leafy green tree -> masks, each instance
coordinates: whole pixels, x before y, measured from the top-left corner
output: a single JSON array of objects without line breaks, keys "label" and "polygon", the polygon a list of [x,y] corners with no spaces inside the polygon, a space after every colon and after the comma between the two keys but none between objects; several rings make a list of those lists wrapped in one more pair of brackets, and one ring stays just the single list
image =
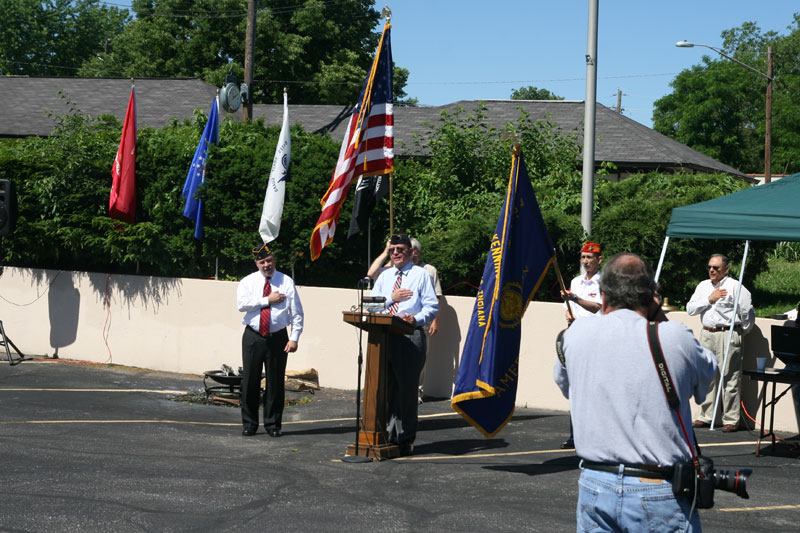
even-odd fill
[{"label": "leafy green tree", "polygon": [[[742,171],[755,173],[764,171],[765,106],[766,80],[729,60],[714,54],[703,56],[702,63],[680,73],[672,82],[673,92],[655,102],[653,119],[656,130]],[[787,35],[779,35],[774,32],[763,33],[757,25],[750,22],[722,33],[723,41],[721,48],[730,56],[766,74],[767,46],[773,46],[773,79],[772,172],[777,173],[792,173],[800,171],[800,108],[795,95],[800,87],[800,72],[796,69],[797,59],[800,54],[800,13],[795,15]]]},{"label": "leafy green tree", "polygon": [[[374,0],[357,0],[331,3],[320,0],[261,0],[257,14],[254,77],[251,93],[256,103],[280,103],[283,87],[289,85],[293,101],[308,104],[352,104],[357,99],[378,44],[381,33],[374,31],[380,15],[374,8]],[[171,77],[198,77],[220,87],[229,71],[243,81],[247,0],[134,0],[132,7],[137,16],[110,44],[110,51],[86,62],[80,70],[82,76]],[[406,96],[403,90],[408,76],[407,70],[395,68],[394,93],[399,100]]]},{"label": "leafy green tree", "polygon": [[546,89],[542,89],[532,86],[528,86],[517,89],[512,89],[511,100],[564,100],[564,98],[553,93]]},{"label": "leafy green tree", "polygon": [[[605,257],[624,251],[632,251],[647,259],[654,268],[658,263],[671,213],[673,208],[713,199],[749,187],[747,183],[727,175],[665,174],[652,172],[633,176],[616,183],[610,183],[597,193],[598,213],[594,221],[592,238],[603,244]],[[712,253],[725,253],[736,263],[743,255],[744,243],[739,241],[702,239],[671,239],[665,259],[660,280],[661,291],[673,304],[685,306],[698,282],[708,277],[703,266]],[[751,244],[747,267],[747,277],[751,279],[765,269],[767,253],[774,247],[774,243],[755,242]]]},{"label": "leafy green tree", "polygon": [[481,105],[469,113],[462,108],[443,112],[439,121],[429,126],[430,130],[416,139],[411,149],[418,156],[396,162],[395,184],[395,226],[408,231],[419,238],[425,249],[425,258],[439,268],[444,287],[454,286],[450,294],[473,294],[480,281],[489,245],[505,195],[510,173],[512,140],[520,142],[531,179],[547,224],[560,253],[575,249],[582,235],[579,219],[581,190],[581,177],[576,167],[580,159],[580,149],[575,132],[564,132],[548,121],[534,121],[522,110],[518,120],[499,131],[487,122],[485,107]]},{"label": "leafy green tree", "polygon": [[[205,240],[193,239],[193,222],[183,217],[182,186],[207,117],[199,110],[192,121],[174,121],[161,129],[139,128],[137,135],[137,221],[130,225],[107,217],[111,165],[119,143],[121,124],[114,116],[86,117],[73,107],[72,114],[56,117],[57,126],[51,137],[0,140],[0,179],[12,179],[18,189],[20,214],[12,237],[4,239],[0,259],[6,265],[69,270],[207,278],[218,270],[221,279],[238,279],[253,269],[249,249],[260,240],[257,229],[279,128],[265,128],[263,122],[223,121],[219,146],[209,147],[206,182],[198,194],[205,202]],[[470,113],[458,108],[447,112],[411,147],[412,157],[396,161],[394,196],[395,228],[408,231],[422,241],[426,259],[437,266],[448,294],[475,295],[509,180],[512,141],[520,143],[542,212],[565,275],[572,275],[583,234],[580,222],[581,183],[578,132],[564,132],[545,120],[533,121],[524,113],[500,130],[488,124],[482,105]],[[296,126],[292,130],[292,154],[280,237],[269,245],[276,250],[280,269],[291,273],[299,284],[353,288],[388,234],[388,202],[379,203],[372,217],[372,254],[367,252],[367,231],[348,240],[345,233],[354,195],[347,196],[336,238],[312,264],[308,253],[309,237],[320,213],[319,200],[326,189],[339,152],[339,143]],[[606,255],[625,250],[637,252],[656,263],[671,208],[713,198],[747,186],[727,176],[665,175],[653,173],[613,183],[599,180],[596,187],[596,208],[593,238],[604,244]],[[697,270],[711,252],[722,251],[737,259],[741,254],[741,243],[681,240],[671,245],[662,279],[665,294],[680,305],[701,275]],[[552,271],[543,283],[539,299],[558,300],[557,279]],[[758,273],[766,246],[757,245],[747,272]]]},{"label": "leafy green tree", "polygon": [[107,39],[112,39],[122,32],[129,11],[93,0],[0,0],[0,18],[3,22],[0,28],[0,73],[5,75],[56,76],[73,76],[83,62],[103,51]]}]

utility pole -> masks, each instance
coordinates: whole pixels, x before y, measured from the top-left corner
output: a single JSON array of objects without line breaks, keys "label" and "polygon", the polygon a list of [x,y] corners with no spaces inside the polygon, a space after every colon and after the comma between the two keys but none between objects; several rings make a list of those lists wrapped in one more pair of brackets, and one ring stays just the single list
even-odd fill
[{"label": "utility pole", "polygon": [[584,141],[582,176],[582,191],[581,222],[585,234],[590,236],[592,227],[595,150],[595,125],[596,103],[597,65],[597,48],[598,8],[599,0],[589,0],[589,4],[586,63],[586,89],[584,119]]},{"label": "utility pole", "polygon": [[243,107],[243,120],[248,121],[252,119],[252,107],[253,81],[255,46],[256,26],[256,15],[258,0],[248,0],[248,11],[246,25],[246,36],[244,66],[244,81],[249,89],[249,97],[246,104]]},{"label": "utility pole", "polygon": [[762,72],[733,57],[717,47],[699,43],[694,43],[683,40],[676,43],[675,46],[683,48],[689,48],[697,46],[704,47],[712,50],[729,60],[754,73],[759,75],[767,80],[766,95],[766,106],[764,172],[764,183],[771,183],[771,148],[772,126],[772,103],[773,59],[772,46],[768,46],[767,53],[767,73]]},{"label": "utility pole", "polygon": [[617,93],[617,98],[616,111],[617,113],[621,113],[621,106],[622,94],[621,89],[618,88]]},{"label": "utility pole", "polygon": [[773,53],[772,46],[768,46],[767,53],[767,72],[766,113],[765,136],[765,159],[764,168],[765,170],[764,183],[771,183],[771,144],[772,122],[772,93],[773,71]]}]

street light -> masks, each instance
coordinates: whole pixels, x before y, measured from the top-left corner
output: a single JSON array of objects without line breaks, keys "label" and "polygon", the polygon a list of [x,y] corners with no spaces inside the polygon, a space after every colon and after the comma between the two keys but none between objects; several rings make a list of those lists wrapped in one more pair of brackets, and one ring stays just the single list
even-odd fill
[{"label": "street light", "polygon": [[710,49],[748,70],[757,74],[767,80],[766,105],[765,146],[764,183],[771,183],[771,140],[772,118],[772,83],[773,79],[772,52],[772,47],[768,45],[767,54],[767,72],[766,74],[744,63],[725,53],[720,49],[716,47],[704,44],[696,43],[692,43],[684,40],[676,42],[676,47],[689,48],[697,46]]}]

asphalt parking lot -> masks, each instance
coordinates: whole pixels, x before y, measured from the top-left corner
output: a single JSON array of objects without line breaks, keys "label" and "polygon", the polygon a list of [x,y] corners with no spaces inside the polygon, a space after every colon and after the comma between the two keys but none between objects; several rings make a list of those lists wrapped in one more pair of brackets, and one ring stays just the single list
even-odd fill
[{"label": "asphalt parking lot", "polygon": [[[175,397],[202,391],[202,377],[71,362],[27,360],[13,366],[0,361],[0,491],[0,531],[18,532],[111,531],[460,531],[574,531],[579,469],[575,454],[558,448],[568,431],[568,413],[520,408],[500,435],[488,440],[453,412],[448,401],[429,401],[420,407],[421,422],[414,456],[379,462],[352,464],[339,461],[354,436],[355,392],[325,389],[314,393],[288,393],[289,398],[302,402],[286,408],[282,438],[271,438],[261,431],[254,437],[242,437],[239,409],[180,402]],[[719,470],[754,469],[748,484],[749,500],[717,490],[715,508],[700,512],[705,531],[797,531],[800,515],[800,461],[796,440],[761,448],[770,455],[755,457],[756,434],[745,431],[730,434],[700,429],[698,439]]]}]

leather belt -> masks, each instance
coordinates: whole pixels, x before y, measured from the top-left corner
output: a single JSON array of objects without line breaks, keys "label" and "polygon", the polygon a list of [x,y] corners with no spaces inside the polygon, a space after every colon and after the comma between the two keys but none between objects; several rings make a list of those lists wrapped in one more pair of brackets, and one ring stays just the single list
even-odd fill
[{"label": "leather belt", "polygon": [[[272,331],[262,338],[266,338],[275,335],[280,334],[280,333],[285,331],[286,327],[285,327],[275,331]],[[251,331],[249,332],[254,333],[260,337],[261,337],[260,333],[256,330],[248,325],[247,326],[246,324],[245,329]]]},{"label": "leather belt", "polygon": [[587,469],[613,473],[618,475],[620,466],[623,466],[623,475],[626,476],[672,480],[672,467],[662,467],[655,465],[636,464],[604,463],[595,462],[583,460],[581,466]]},{"label": "leather belt", "polygon": [[[707,331],[714,332],[720,332],[729,330],[729,326],[717,327],[709,327],[703,326],[703,329]],[[741,329],[742,329],[740,325],[735,325],[733,329],[740,333]]]}]

